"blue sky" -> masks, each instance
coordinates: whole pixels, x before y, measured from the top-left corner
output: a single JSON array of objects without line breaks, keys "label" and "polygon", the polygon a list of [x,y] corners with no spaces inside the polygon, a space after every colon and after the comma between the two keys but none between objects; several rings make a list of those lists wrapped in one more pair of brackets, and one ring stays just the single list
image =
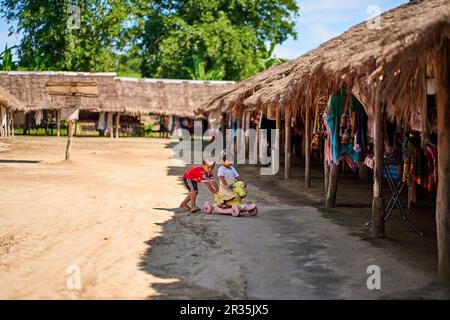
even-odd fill
[{"label": "blue sky", "polygon": [[[371,6],[377,6],[382,12],[388,10],[408,1],[409,0],[297,0],[300,7],[300,15],[297,19],[296,24],[296,28],[298,35],[296,40],[290,38],[286,42],[276,48],[274,53],[275,57],[292,59],[310,50],[315,48],[325,41],[340,34],[359,22],[365,21],[372,15],[366,11]],[[4,20],[0,17],[0,53],[5,48],[6,42],[10,47],[16,44],[20,41],[17,35],[8,36],[8,26]]]}]

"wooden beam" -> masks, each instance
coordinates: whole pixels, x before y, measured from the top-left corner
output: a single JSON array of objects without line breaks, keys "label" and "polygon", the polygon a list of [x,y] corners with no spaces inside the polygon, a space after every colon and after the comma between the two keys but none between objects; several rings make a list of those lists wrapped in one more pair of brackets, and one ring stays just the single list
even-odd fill
[{"label": "wooden beam", "polygon": [[291,113],[289,109],[285,107],[285,173],[284,177],[286,181],[287,180],[291,178]]},{"label": "wooden beam", "polygon": [[338,184],[339,166],[338,165],[334,166],[329,166],[329,174],[328,183],[327,181],[328,186],[325,204],[327,209],[328,208],[332,208],[336,207],[337,186]]},{"label": "wooden beam", "polygon": [[437,233],[438,255],[438,281],[443,283],[450,284],[450,111],[450,41],[446,41],[435,62],[436,84],[438,135],[438,184],[436,204],[436,219]]},{"label": "wooden beam", "polygon": [[227,148],[226,147],[226,138],[227,118],[227,114],[223,112],[221,114],[221,128],[223,143],[223,149]]},{"label": "wooden beam", "polygon": [[311,120],[310,113],[311,109],[313,106],[311,104],[310,106],[306,106],[305,127],[305,142],[304,146],[305,150],[305,188],[307,189],[311,188],[311,179],[310,174],[311,170],[310,159],[311,152],[310,148],[311,142]]},{"label": "wooden beam", "polygon": [[113,126],[114,128],[113,121],[113,114],[112,112],[108,112],[108,128],[111,140],[113,137],[114,139],[114,135]]},{"label": "wooden beam", "polygon": [[14,138],[15,135],[14,120],[14,112],[11,112],[10,115],[10,122],[11,134]]},{"label": "wooden beam", "polygon": [[327,160],[325,158],[324,161],[324,194],[325,198],[327,197],[329,185],[330,171],[330,167]]},{"label": "wooden beam", "polygon": [[60,109],[56,111],[56,117],[57,133],[57,137],[60,137],[61,133],[61,109]]},{"label": "wooden beam", "polygon": [[278,136],[279,138],[278,145],[281,146],[281,108],[279,104],[277,104],[276,107],[276,129],[279,133]]},{"label": "wooden beam", "polygon": [[119,136],[120,120],[120,112],[117,112],[116,115],[115,132],[115,136],[118,140]]},{"label": "wooden beam", "polygon": [[9,138],[9,125],[8,127],[9,119],[9,110],[7,109],[5,109],[5,114],[4,114],[6,119],[5,126],[4,125],[5,138]]},{"label": "wooden beam", "polygon": [[68,134],[68,138],[66,148],[65,156],[65,160],[70,160],[72,144],[73,136],[73,120],[68,120],[67,122]]},{"label": "wooden beam", "polygon": [[383,126],[384,120],[384,106],[379,101],[379,94],[377,91],[376,95],[374,109],[375,107],[374,132],[374,144],[375,158],[373,180],[373,192],[372,215],[372,237],[377,238],[384,237],[385,233],[384,216],[384,201],[382,191],[383,165],[384,135],[384,130]]}]

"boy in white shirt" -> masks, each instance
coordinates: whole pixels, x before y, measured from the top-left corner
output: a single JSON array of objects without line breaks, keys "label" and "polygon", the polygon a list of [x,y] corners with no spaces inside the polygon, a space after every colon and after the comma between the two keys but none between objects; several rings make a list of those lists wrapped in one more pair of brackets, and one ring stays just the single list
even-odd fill
[{"label": "boy in white shirt", "polygon": [[242,181],[242,180],[235,168],[232,166],[230,161],[228,160],[226,155],[224,155],[223,158],[222,165],[218,170],[218,176],[221,183],[220,185],[222,188],[222,186],[228,190],[232,189],[232,184],[237,181]]}]

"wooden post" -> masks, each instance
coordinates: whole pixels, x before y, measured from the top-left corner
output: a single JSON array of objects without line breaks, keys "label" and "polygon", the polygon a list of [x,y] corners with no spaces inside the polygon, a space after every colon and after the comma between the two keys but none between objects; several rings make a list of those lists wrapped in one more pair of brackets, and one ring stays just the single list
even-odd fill
[{"label": "wooden post", "polygon": [[277,142],[279,147],[281,148],[281,107],[278,103],[276,106],[276,129],[278,133],[278,140]]},{"label": "wooden post", "polygon": [[11,129],[11,134],[14,138],[15,134],[14,121],[14,112],[11,112],[10,121],[12,122],[10,123]]},{"label": "wooden post", "polygon": [[285,180],[287,180],[291,178],[291,113],[289,109],[285,107]]},{"label": "wooden post", "polygon": [[221,112],[221,128],[223,143],[223,148],[225,151],[226,147],[226,113]]},{"label": "wooden post", "polygon": [[375,108],[374,131],[374,144],[375,158],[373,180],[373,192],[372,215],[372,237],[377,238],[384,237],[385,233],[384,218],[384,201],[382,191],[383,165],[384,130],[383,126],[384,118],[384,106],[379,101],[379,94],[377,89],[374,108]]},{"label": "wooden post", "polygon": [[116,115],[115,133],[115,136],[118,140],[119,136],[120,120],[120,112],[117,112]]},{"label": "wooden post", "polygon": [[108,128],[111,140],[114,136],[112,135],[114,134],[113,127],[113,114],[112,112],[108,112],[108,120],[109,126]]},{"label": "wooden post", "polygon": [[66,155],[65,160],[70,160],[70,154],[72,146],[73,130],[73,120],[68,120],[67,122],[68,134],[68,138],[66,148]]},{"label": "wooden post", "polygon": [[327,197],[329,185],[330,171],[330,167],[327,160],[325,158],[324,161],[324,192],[325,198]]},{"label": "wooden post", "polygon": [[[241,151],[237,149],[238,145],[241,147],[242,147],[241,141],[237,140],[241,138],[241,136],[236,133],[236,140],[234,145],[235,149],[235,156],[236,154],[235,160],[239,159],[238,158],[238,153],[241,152]],[[238,113],[237,112],[236,119],[236,130],[242,129],[242,115],[241,115]]]},{"label": "wooden post", "polygon": [[328,186],[326,198],[326,208],[332,208],[336,207],[336,201],[337,189],[338,181],[339,169],[338,165],[334,166],[329,167],[329,174],[328,183],[327,181]]},{"label": "wooden post", "polygon": [[5,138],[9,138],[9,125],[8,127],[9,119],[9,110],[7,109],[3,110],[5,111],[6,122],[5,123],[4,130],[5,134]]},{"label": "wooden post", "polygon": [[450,284],[450,111],[450,61],[449,57],[450,51],[450,43],[447,39],[435,62],[436,83],[437,87],[436,93],[437,103],[438,143],[438,184],[436,204],[436,217],[437,233],[438,255],[438,281],[448,284]]},{"label": "wooden post", "polygon": [[306,106],[305,128],[305,182],[305,188],[308,189],[311,187],[311,179],[310,174],[311,168],[310,161],[311,149],[310,151],[311,139],[311,126],[310,109],[312,106],[311,104],[310,106]]},{"label": "wooden post", "polygon": [[57,137],[60,137],[61,133],[61,109],[59,109],[58,111],[57,109],[56,117],[57,133]]},{"label": "wooden post", "polygon": [[43,112],[43,116],[45,131],[45,136],[48,136],[49,134],[49,119],[48,121],[49,112],[48,110],[44,110]]}]

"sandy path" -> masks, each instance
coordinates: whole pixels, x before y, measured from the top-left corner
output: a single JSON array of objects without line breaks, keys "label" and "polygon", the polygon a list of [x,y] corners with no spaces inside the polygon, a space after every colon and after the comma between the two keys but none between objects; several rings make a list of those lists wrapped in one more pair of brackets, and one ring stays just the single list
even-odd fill
[{"label": "sandy path", "polygon": [[[147,241],[159,235],[161,229],[158,224],[168,221],[174,214],[170,211],[152,208],[172,208],[178,204],[184,191],[176,177],[167,175],[167,167],[180,165],[170,159],[170,149],[164,147],[168,140],[125,139],[117,141],[106,139],[76,139],[71,163],[60,163],[64,150],[64,138],[17,138],[10,151],[0,153],[0,298],[24,299],[45,298],[145,298],[159,294],[150,285],[160,282],[172,282],[176,279],[159,279],[143,271],[140,265],[142,257],[149,248]],[[77,279],[76,274],[66,274],[67,267],[77,265],[81,273],[81,290],[68,290],[67,279]]]}]

